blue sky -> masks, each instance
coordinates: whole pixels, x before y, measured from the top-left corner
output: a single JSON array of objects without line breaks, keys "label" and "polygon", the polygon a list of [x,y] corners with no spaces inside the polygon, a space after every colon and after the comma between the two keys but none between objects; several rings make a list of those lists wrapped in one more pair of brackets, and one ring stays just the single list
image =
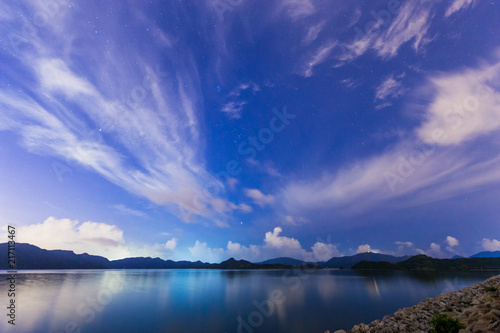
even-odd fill
[{"label": "blue sky", "polygon": [[0,7],[0,223],[4,237],[8,223],[18,227],[18,240],[49,249],[65,249],[117,258],[139,256],[211,261],[220,261],[232,257],[256,261],[281,256],[320,260],[372,250],[396,255],[424,253],[437,257],[468,255],[485,250],[500,250],[500,148],[500,10],[496,1],[478,0],[429,1],[340,1],[286,0],[273,2],[237,0],[139,2],[50,0],[15,3],[3,1]]}]

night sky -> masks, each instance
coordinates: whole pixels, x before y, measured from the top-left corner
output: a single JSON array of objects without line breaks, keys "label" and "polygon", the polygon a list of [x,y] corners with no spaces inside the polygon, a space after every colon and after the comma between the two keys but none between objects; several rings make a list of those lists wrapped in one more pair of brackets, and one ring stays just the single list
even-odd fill
[{"label": "night sky", "polygon": [[9,224],[17,227],[17,240],[48,249],[63,249],[115,258],[142,256],[217,262],[232,257],[258,261],[280,256],[321,259],[370,251],[398,255],[423,253],[436,257],[469,256],[477,252],[500,250],[500,4],[494,0],[344,1],[286,0],[278,1],[220,0],[194,1],[0,1],[0,242],[7,242],[6,229]]}]

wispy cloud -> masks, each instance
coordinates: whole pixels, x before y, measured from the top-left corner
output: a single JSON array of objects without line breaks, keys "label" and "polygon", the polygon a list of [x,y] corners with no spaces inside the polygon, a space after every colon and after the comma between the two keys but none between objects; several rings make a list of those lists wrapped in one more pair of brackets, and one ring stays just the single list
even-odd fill
[{"label": "wispy cloud", "polygon": [[304,224],[310,222],[309,220],[301,216],[296,217],[289,215],[288,215],[284,217],[284,224],[287,224],[296,226]]},{"label": "wispy cloud", "polygon": [[392,105],[392,103],[386,100],[396,98],[402,93],[402,84],[400,80],[404,75],[404,73],[396,78],[392,75],[383,81],[377,88],[375,92],[375,101],[381,101],[384,103],[376,105],[379,110],[380,108]]},{"label": "wispy cloud", "polygon": [[408,242],[396,241],[395,244],[398,245],[402,246],[411,247],[413,246],[413,243],[412,242]]},{"label": "wispy cloud", "polygon": [[311,54],[307,56],[305,63],[303,66],[301,73],[305,77],[309,77],[313,75],[314,66],[315,67],[321,64],[326,61],[337,44],[337,42],[331,42],[321,46]]},{"label": "wispy cloud", "polygon": [[496,83],[500,75],[500,62],[490,65],[484,65],[476,69],[470,69],[460,72],[449,74],[444,74],[434,77],[431,81],[431,87],[436,91],[434,100],[428,111],[425,123],[418,130],[419,137],[426,142],[431,142],[435,131],[440,128],[446,135],[446,139],[439,144],[446,145],[457,145],[500,129],[500,119],[498,111],[500,107],[500,92]]},{"label": "wispy cloud", "polygon": [[[139,44],[133,48],[138,52],[128,52],[119,46],[120,38],[109,38],[106,44],[74,23],[83,21],[74,19],[75,11],[64,10],[58,18],[59,29],[42,30],[22,42],[31,46],[15,60],[15,65],[32,78],[17,86],[0,88],[0,104],[2,108],[2,121],[0,129],[14,131],[21,137],[23,146],[34,153],[56,157],[79,165],[93,171],[130,192],[148,199],[183,217],[180,211],[187,211],[199,216],[211,216],[217,213],[212,204],[214,198],[205,194],[204,185],[218,183],[205,169],[201,152],[204,146],[198,119],[203,110],[197,67],[190,54],[184,52],[182,58],[166,49],[165,53],[177,65],[163,68],[159,56],[141,54]],[[93,44],[93,48],[74,52],[72,41],[76,39]],[[14,31],[23,25],[13,19],[10,23]],[[102,32],[108,34],[115,33],[110,29]],[[152,35],[152,43],[156,43],[156,35]],[[129,25],[140,24],[132,19]]]},{"label": "wispy cloud", "polygon": [[451,15],[476,3],[478,1],[476,0],[454,0],[452,4],[447,8],[445,15],[445,17],[449,17]]},{"label": "wispy cloud", "polygon": [[401,86],[401,82],[395,80],[393,76],[392,75],[384,81],[377,87],[376,92],[375,98],[380,100],[384,100],[390,97],[397,97],[399,94],[399,89]]},{"label": "wispy cloud", "polygon": [[[500,125],[498,115],[500,96],[496,83],[500,75],[498,63],[457,73],[443,74],[430,80],[430,86],[425,81],[425,94],[433,96],[422,117],[423,121],[412,133],[408,133],[395,145],[370,158],[361,160],[337,170],[325,173],[311,181],[304,179],[290,181],[280,192],[275,195],[288,211],[299,214],[319,208],[339,211],[360,213],[382,204],[397,200],[399,207],[411,206],[440,200],[476,190],[487,184],[500,182],[500,155],[488,153],[469,154],[474,139],[489,135],[496,139]],[[491,140],[491,151],[499,151],[495,140]],[[467,107],[475,109],[467,111]]]},{"label": "wispy cloud", "polygon": [[312,0],[284,0],[281,4],[284,11],[286,12],[287,16],[293,20],[298,20],[310,16],[316,12],[316,8],[314,5]]},{"label": "wispy cloud", "polygon": [[369,26],[356,26],[354,29],[357,35],[355,40],[351,42],[344,42],[340,44],[343,49],[343,54],[338,58],[343,62],[350,61],[362,55],[366,52],[371,49],[375,50],[380,57],[389,58],[396,56],[400,47],[408,42],[413,41],[413,47],[415,51],[419,51],[423,45],[427,44],[431,40],[427,35],[432,16],[431,12],[433,8],[434,2],[423,0],[403,3],[397,16],[382,17]]},{"label": "wispy cloud", "polygon": [[322,22],[315,24],[311,26],[307,29],[307,33],[302,42],[304,44],[309,44],[316,40],[319,34],[322,30],[324,27],[326,22],[322,20]]},{"label": "wispy cloud", "polygon": [[255,203],[262,207],[263,206],[268,205],[274,203],[274,197],[271,195],[267,195],[263,194],[260,190],[256,189],[245,189],[245,195],[253,199],[254,203]]},{"label": "wispy cloud", "polygon": [[147,217],[147,214],[141,211],[136,210],[129,208],[122,204],[117,204],[119,205],[114,205],[113,208],[118,212],[125,215],[130,215],[140,217]]},{"label": "wispy cloud", "polygon": [[254,94],[262,89],[258,85],[253,82],[249,81],[250,82],[244,82],[240,84],[229,93],[228,97],[228,101],[222,106],[221,111],[226,114],[229,118],[234,119],[240,119],[242,111],[247,102],[241,95],[246,91],[250,91]]}]

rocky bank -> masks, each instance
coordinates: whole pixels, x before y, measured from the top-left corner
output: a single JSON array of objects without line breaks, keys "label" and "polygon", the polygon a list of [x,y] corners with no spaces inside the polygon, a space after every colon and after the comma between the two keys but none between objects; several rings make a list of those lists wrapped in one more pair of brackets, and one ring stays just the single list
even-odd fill
[{"label": "rocky bank", "polygon": [[[500,275],[498,275],[460,290],[441,294],[434,298],[429,298],[412,307],[400,309],[393,314],[388,315],[369,324],[363,324],[355,325],[352,329],[347,331],[347,333],[371,333],[378,332],[388,333],[411,332],[429,332],[432,328],[431,319],[434,314],[444,313],[455,319],[457,319],[467,328],[460,330],[460,333],[473,332],[482,333],[500,333]],[[333,333],[346,333],[344,330],[338,330]],[[330,333],[329,330],[324,333]]]}]

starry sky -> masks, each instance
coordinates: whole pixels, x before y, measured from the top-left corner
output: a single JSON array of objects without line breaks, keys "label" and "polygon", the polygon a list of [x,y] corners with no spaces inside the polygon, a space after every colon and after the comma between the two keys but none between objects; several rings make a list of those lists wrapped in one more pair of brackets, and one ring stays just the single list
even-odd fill
[{"label": "starry sky", "polygon": [[143,256],[216,262],[232,257],[256,261],[282,256],[315,260],[370,251],[398,255],[423,253],[440,258],[500,249],[500,4],[493,0],[444,0],[318,1],[312,0],[102,1],[45,0],[16,2],[0,1],[0,235],[6,242],[7,224],[17,227],[17,240],[49,249],[64,249],[116,258]]}]

